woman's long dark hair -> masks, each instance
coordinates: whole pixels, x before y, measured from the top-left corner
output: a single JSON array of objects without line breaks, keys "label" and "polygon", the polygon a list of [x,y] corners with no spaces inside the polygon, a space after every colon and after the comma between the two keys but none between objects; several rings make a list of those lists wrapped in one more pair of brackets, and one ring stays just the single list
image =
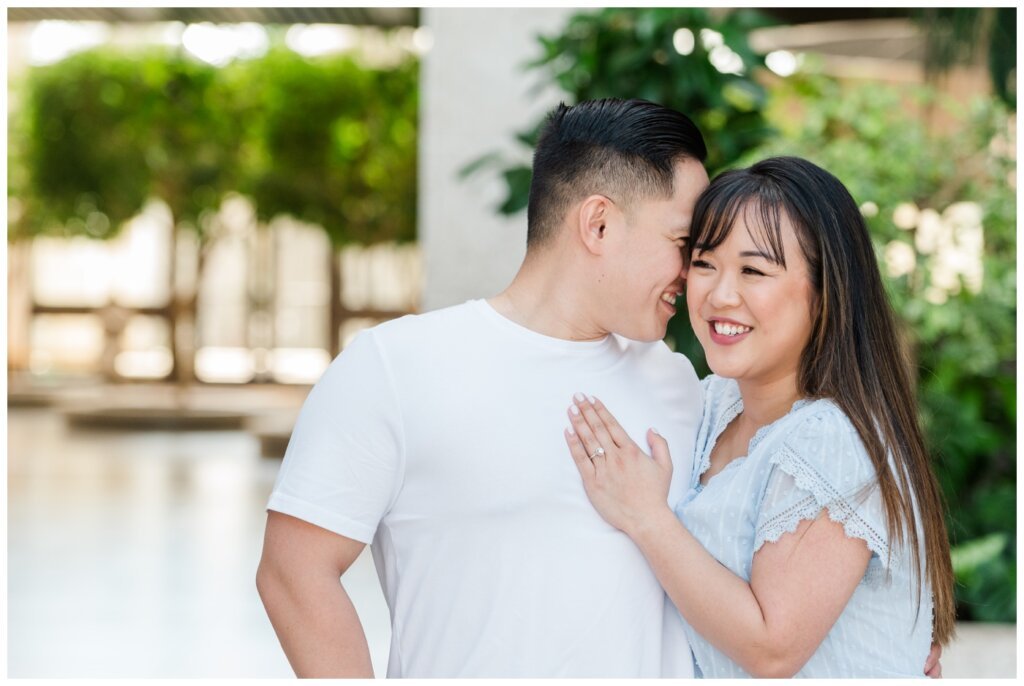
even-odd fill
[{"label": "woman's long dark hair", "polygon": [[811,337],[801,356],[798,379],[799,391],[805,397],[831,399],[847,414],[860,436],[875,467],[891,542],[908,540],[919,579],[922,569],[913,497],[917,501],[925,554],[923,569],[928,576],[934,599],[933,640],[944,645],[953,637],[955,614],[952,569],[941,494],[918,422],[913,369],[884,288],[867,228],[852,196],[837,178],[807,160],[791,157],[768,158],[748,168],[726,172],[716,177],[696,203],[690,242],[692,252],[713,249],[725,240],[741,212],[757,246],[785,268],[781,229],[783,212],[794,226],[814,290]]}]

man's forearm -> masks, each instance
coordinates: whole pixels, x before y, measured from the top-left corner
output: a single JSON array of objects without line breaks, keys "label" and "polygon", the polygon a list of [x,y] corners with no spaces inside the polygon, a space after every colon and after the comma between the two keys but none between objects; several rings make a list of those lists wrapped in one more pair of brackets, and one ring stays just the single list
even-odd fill
[{"label": "man's forearm", "polygon": [[290,664],[299,678],[353,677],[358,678],[373,678],[373,672],[366,638],[354,606],[337,577],[317,576],[289,577],[282,573],[276,573],[261,566],[257,576],[258,589],[267,613]]}]

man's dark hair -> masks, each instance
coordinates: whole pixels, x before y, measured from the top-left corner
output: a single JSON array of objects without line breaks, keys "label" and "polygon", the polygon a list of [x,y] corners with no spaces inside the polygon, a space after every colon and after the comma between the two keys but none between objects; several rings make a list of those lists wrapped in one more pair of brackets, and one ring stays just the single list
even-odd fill
[{"label": "man's dark hair", "polygon": [[544,243],[554,233],[570,205],[593,193],[601,193],[628,210],[636,200],[671,197],[673,191],[674,165],[679,159],[690,158],[703,162],[708,154],[702,135],[690,119],[677,111],[645,100],[602,99],[582,102],[570,107],[563,103],[550,113],[541,130],[533,159],[533,172],[529,196],[527,247]]}]

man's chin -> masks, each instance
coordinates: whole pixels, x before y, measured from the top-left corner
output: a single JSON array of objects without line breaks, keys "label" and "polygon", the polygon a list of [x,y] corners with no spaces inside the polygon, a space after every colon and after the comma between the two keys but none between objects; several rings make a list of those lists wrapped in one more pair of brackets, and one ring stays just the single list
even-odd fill
[{"label": "man's chin", "polygon": [[641,342],[647,343],[659,341],[664,339],[667,332],[667,326],[666,326],[654,331],[649,330],[640,332],[633,336],[622,334],[628,338]]},{"label": "man's chin", "polygon": [[666,318],[663,311],[660,316],[641,322],[621,322],[618,327],[613,323],[609,328],[610,332],[622,337],[639,342],[651,342],[663,340],[666,335],[670,317]]}]

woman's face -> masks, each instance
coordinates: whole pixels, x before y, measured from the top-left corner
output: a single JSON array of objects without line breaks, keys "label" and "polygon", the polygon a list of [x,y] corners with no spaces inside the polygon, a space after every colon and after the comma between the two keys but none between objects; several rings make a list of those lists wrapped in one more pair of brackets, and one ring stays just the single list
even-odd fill
[{"label": "woman's face", "polygon": [[741,212],[726,239],[712,250],[694,250],[687,278],[687,304],[692,327],[704,349],[710,369],[718,375],[747,382],[771,383],[797,373],[801,354],[810,339],[812,325],[811,309],[814,295],[807,264],[791,222],[783,211],[781,215],[781,236],[787,267],[777,264],[752,239],[744,218],[745,212]]}]

